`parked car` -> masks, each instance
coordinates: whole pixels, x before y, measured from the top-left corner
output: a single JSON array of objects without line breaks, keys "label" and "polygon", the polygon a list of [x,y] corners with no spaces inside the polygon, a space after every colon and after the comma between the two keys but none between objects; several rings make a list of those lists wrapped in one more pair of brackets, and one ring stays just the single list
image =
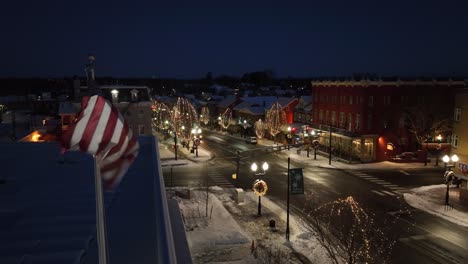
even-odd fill
[{"label": "parked car", "polygon": [[418,161],[418,157],[417,153],[411,152],[404,152],[402,153],[397,155],[393,158],[391,160],[395,162],[416,162]]},{"label": "parked car", "polygon": [[257,144],[257,138],[255,137],[249,137],[246,139],[246,143],[255,144]]}]

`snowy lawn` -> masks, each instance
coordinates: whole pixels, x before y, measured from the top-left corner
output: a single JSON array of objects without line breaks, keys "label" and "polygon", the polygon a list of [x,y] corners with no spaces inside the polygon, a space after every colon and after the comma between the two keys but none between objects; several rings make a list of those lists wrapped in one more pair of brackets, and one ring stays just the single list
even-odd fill
[{"label": "snowy lawn", "polygon": [[[233,198],[234,193],[232,189],[225,189],[218,187],[211,187],[209,196],[208,217],[206,217],[205,205],[206,191],[192,191],[192,196],[190,200],[177,197],[180,205],[185,222],[188,241],[194,263],[259,263],[259,259],[264,259],[268,257],[268,250],[282,260],[281,263],[330,263],[324,249],[316,242],[312,235],[303,229],[294,216],[290,215],[290,243],[285,240],[286,215],[285,210],[272,202],[266,197],[262,197],[262,217],[257,216],[257,203],[258,199],[253,192],[247,192],[244,203],[237,204]],[[269,221],[273,217],[276,221],[276,229],[272,230],[269,226]],[[252,251],[252,241],[254,241],[254,246],[257,250]]]}]

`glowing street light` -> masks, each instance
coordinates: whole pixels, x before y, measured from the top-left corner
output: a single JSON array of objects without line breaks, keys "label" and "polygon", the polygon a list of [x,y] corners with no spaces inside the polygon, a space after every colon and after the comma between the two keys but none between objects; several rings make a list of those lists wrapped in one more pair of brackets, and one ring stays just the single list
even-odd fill
[{"label": "glowing street light", "polygon": [[[258,216],[261,216],[261,196],[265,195],[268,188],[266,182],[258,179],[254,182],[253,189],[255,193],[258,197]],[[251,165],[251,169],[255,176],[258,176],[265,175],[267,170],[269,169],[269,166],[267,162],[264,162],[262,166],[263,172],[261,172],[257,173],[258,167],[256,163],[255,162]]]},{"label": "glowing street light", "polygon": [[[445,206],[449,206],[449,187],[450,185],[453,181],[455,177],[454,173],[452,169],[455,165],[455,163],[459,160],[458,156],[455,154],[450,157],[446,154],[442,159],[445,164],[446,172],[445,170],[444,176],[444,180],[446,185],[446,189]],[[452,163],[454,164],[449,164],[450,161],[454,162]]]}]

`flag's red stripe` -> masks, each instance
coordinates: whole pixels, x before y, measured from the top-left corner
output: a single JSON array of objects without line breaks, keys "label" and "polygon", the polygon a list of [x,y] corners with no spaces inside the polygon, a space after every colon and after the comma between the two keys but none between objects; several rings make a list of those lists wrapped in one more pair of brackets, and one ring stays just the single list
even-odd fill
[{"label": "flag's red stripe", "polygon": [[110,108],[111,106],[111,112],[108,120],[107,125],[103,134],[103,137],[96,154],[99,155],[101,151],[107,147],[111,140],[117,123],[118,117],[118,110],[113,106],[109,105]]},{"label": "flag's red stripe", "polygon": [[[136,137],[132,138],[129,144],[129,146],[125,151],[118,159],[111,163],[106,165],[100,169],[103,171],[108,171],[114,169],[125,159],[132,159],[130,158],[134,157],[134,153],[129,153],[130,149],[131,151],[130,144],[133,149],[133,147],[137,142]],[[136,152],[135,150],[134,152]]]},{"label": "flag's red stripe", "polygon": [[[99,120],[102,114],[103,109],[106,103],[104,98],[102,97],[98,97],[95,104],[87,124],[86,123],[86,128],[80,141],[79,145],[81,150],[84,151],[88,151],[88,149],[89,145],[92,140],[94,133],[99,122]],[[90,153],[93,154],[95,153]]]},{"label": "flag's red stripe", "polygon": [[[78,145],[82,151],[89,152],[91,142],[95,142],[99,146],[91,146],[95,149],[97,149],[97,153],[89,153],[103,155],[102,151],[109,149],[112,146],[109,152],[103,159],[103,163],[110,163],[105,166],[99,165],[103,178],[105,175],[104,184],[105,188],[111,188],[118,184],[128,169],[130,165],[137,157],[139,147],[137,139],[133,134],[123,118],[118,111],[101,96],[96,96],[96,103],[91,107],[89,103],[91,97],[85,97],[82,101],[82,108],[77,118],[78,121],[89,117],[88,122],[79,124],[84,130],[79,142],[71,142],[77,126],[78,122],[74,121],[69,130],[62,136],[62,146],[67,149]],[[94,137],[100,135],[94,135],[100,120],[103,111],[107,107],[112,107],[104,128],[102,138],[99,142]],[[115,131],[119,121],[122,122],[122,131]],[[92,111],[87,111],[86,117],[83,110],[93,107]],[[118,137],[118,142],[111,141],[114,135]],[[126,140],[129,140],[124,149],[122,149]],[[115,161],[109,161],[110,157]],[[116,134],[113,133],[120,133],[120,135]]]},{"label": "flag's red stripe", "polygon": [[109,156],[117,152],[121,149],[123,144],[125,140],[128,136],[128,133],[129,129],[128,125],[124,122],[121,135],[119,141],[116,146],[113,147],[109,152],[107,156]]}]

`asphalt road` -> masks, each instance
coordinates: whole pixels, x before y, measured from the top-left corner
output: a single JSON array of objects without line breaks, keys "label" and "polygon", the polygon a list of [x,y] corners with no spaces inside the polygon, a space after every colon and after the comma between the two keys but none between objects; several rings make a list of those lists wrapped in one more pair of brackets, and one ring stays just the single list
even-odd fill
[{"label": "asphalt road", "polygon": [[[352,196],[363,207],[375,214],[382,228],[386,228],[385,220],[395,221],[391,233],[398,240],[393,250],[390,263],[468,263],[468,229],[418,210],[409,207],[404,201],[402,194],[409,189],[420,186],[441,183],[443,173],[439,169],[429,170],[407,169],[403,171],[399,170],[354,170],[350,171],[322,168],[315,166],[312,159],[306,162],[290,162],[290,168],[303,168],[305,191],[305,195],[290,195],[291,212],[300,216],[304,216],[304,211],[310,202],[322,203]],[[166,185],[183,186],[201,186],[208,176],[211,184],[226,187],[235,187],[247,189],[251,189],[254,181],[258,178],[264,179],[269,187],[267,197],[286,209],[287,186],[288,150],[273,152],[268,148],[257,145],[248,144],[237,138],[204,131],[203,147],[214,154],[214,159],[205,164],[194,167],[174,167],[170,178],[170,168],[163,168]],[[253,161],[260,167],[265,160],[271,166],[265,175],[256,175],[249,169]],[[239,150],[239,174],[236,180],[231,179],[232,173],[236,172],[237,156]]]}]

